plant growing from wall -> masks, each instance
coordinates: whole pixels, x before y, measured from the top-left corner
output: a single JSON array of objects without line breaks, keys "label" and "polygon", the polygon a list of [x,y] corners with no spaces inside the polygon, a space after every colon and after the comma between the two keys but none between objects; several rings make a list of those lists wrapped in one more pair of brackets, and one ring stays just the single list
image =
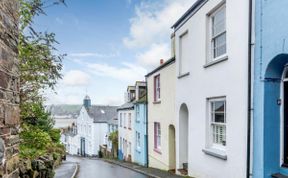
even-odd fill
[{"label": "plant growing from wall", "polygon": [[111,141],[112,143],[112,149],[113,157],[117,157],[118,142],[118,131],[113,131],[115,132],[111,132],[108,138],[110,142]]}]

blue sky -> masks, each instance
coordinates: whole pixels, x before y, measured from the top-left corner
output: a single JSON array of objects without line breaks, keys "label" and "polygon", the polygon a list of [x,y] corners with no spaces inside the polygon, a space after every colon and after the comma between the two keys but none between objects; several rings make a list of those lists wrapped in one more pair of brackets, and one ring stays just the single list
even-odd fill
[{"label": "blue sky", "polygon": [[56,90],[57,94],[46,90],[47,104],[81,104],[86,92],[91,98],[93,104],[116,105],[121,105],[124,101],[124,93],[128,85],[133,85],[136,80],[143,80],[146,73],[159,65],[159,60],[162,58],[166,60],[170,57],[170,42],[171,26],[192,4],[196,0],[90,0],[66,0],[67,6],[56,6],[46,9],[47,16],[41,16],[36,19],[35,26],[43,31],[47,31],[56,33],[56,37],[60,44],[57,47],[60,52],[68,55],[63,62],[64,66],[63,71],[63,80],[59,81]]}]

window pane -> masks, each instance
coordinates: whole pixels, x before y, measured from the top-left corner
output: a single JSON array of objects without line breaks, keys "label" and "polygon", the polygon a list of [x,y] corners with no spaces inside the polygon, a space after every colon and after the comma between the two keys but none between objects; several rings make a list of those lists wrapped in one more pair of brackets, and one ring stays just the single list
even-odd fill
[{"label": "window pane", "polygon": [[226,53],[226,33],[224,33],[214,38],[213,43],[213,44],[214,50],[213,48],[214,58],[215,58],[222,55]]},{"label": "window pane", "polygon": [[224,113],[215,113],[215,118],[214,122],[225,123],[225,118]]},{"label": "window pane", "polygon": [[215,105],[214,112],[224,112],[225,110],[225,104],[224,103],[226,102],[222,101],[215,101],[214,104]]},{"label": "window pane", "polygon": [[212,18],[212,35],[215,36],[219,34],[224,32],[225,30],[225,8],[222,8],[222,9],[215,13]]}]

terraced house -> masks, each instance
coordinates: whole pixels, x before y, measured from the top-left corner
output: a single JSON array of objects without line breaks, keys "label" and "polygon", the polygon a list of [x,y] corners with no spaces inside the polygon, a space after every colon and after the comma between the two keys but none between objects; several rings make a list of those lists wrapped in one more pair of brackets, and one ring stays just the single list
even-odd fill
[{"label": "terraced house", "polygon": [[193,177],[234,178],[241,178],[246,177],[247,147],[247,131],[248,85],[248,62],[247,58],[248,54],[249,18],[249,1],[211,0],[198,0],[173,26],[175,35],[176,53],[176,126],[176,167],[178,172],[184,173],[188,170],[188,175]]},{"label": "terraced house", "polygon": [[175,67],[175,58],[173,57],[165,62],[165,64],[163,60],[160,61],[160,66],[155,69],[146,75],[147,84],[148,111],[148,151],[149,167],[152,167],[164,170],[175,170],[176,166],[175,143],[175,128],[176,124],[175,115],[175,82],[176,78]]}]

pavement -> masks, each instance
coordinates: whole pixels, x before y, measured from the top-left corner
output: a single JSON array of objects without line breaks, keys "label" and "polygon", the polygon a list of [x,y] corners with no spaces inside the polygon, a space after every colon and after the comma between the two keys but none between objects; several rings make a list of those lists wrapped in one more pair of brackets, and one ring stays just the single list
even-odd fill
[{"label": "pavement", "polygon": [[147,175],[150,178],[183,178],[183,176],[176,175],[170,172],[157,169],[153,168],[149,168],[132,163],[120,161],[119,160],[103,159],[107,162],[112,163],[110,164],[115,164],[122,167],[133,170],[134,171],[139,172],[139,173]]}]

